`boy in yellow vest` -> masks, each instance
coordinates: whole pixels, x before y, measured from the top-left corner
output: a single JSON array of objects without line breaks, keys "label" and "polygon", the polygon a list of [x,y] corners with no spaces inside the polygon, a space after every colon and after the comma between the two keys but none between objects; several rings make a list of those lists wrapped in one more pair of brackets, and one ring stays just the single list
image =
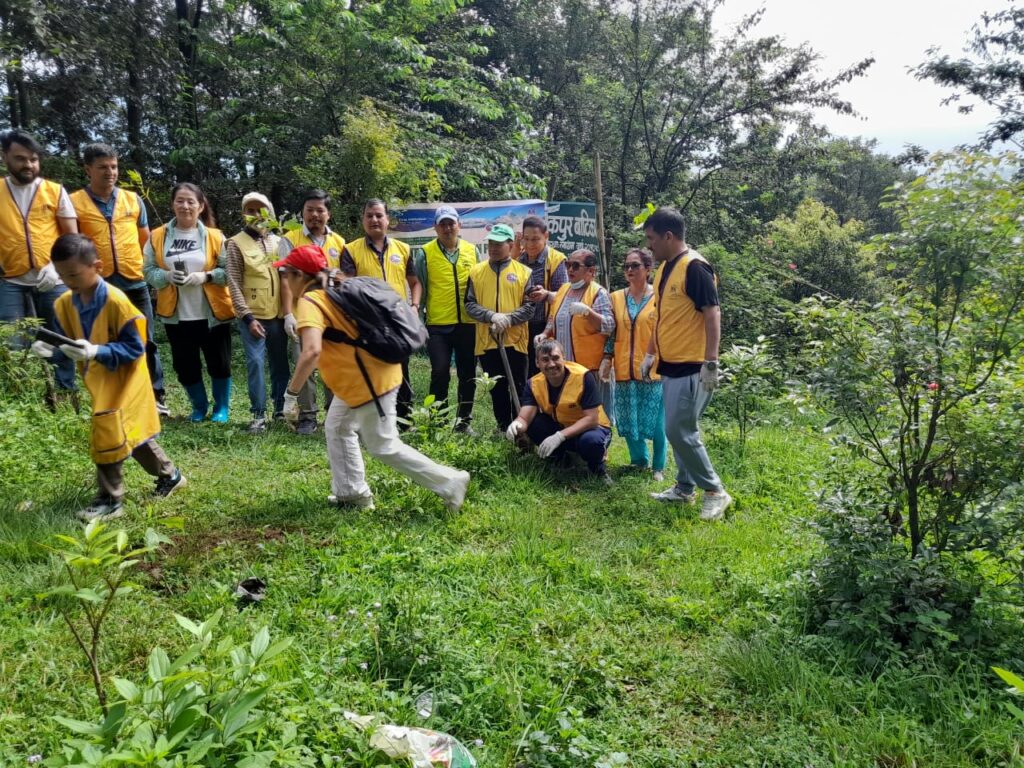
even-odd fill
[{"label": "boy in yellow vest", "polygon": [[506,432],[506,437],[514,442],[523,431],[537,447],[537,454],[543,459],[561,460],[567,453],[576,453],[585,461],[591,474],[611,485],[605,462],[606,451],[611,439],[610,423],[601,403],[601,397],[596,376],[580,364],[565,361],[560,343],[552,339],[538,341],[535,359],[540,372],[531,378],[521,395],[521,410]]},{"label": "boy in yellow vest", "polygon": [[644,223],[647,245],[659,265],[654,280],[656,303],[656,319],[647,354],[640,366],[643,381],[650,381],[650,374],[656,363],[663,385],[665,432],[672,447],[677,467],[676,481],[673,487],[651,496],[661,502],[690,504],[696,502],[696,488],[703,489],[701,519],[711,522],[722,519],[732,500],[714,469],[700,435],[699,420],[719,383],[720,308],[716,279],[710,264],[685,242],[685,219],[675,208],[663,207],[653,212]]},{"label": "boy in yellow vest", "polygon": [[51,253],[52,262],[69,291],[58,299],[55,309],[59,333],[77,341],[56,348],[39,340],[32,345],[33,352],[44,358],[68,358],[76,363],[93,400],[91,454],[97,470],[98,495],[91,505],[77,514],[83,521],[118,518],[123,514],[123,463],[131,455],[156,481],[155,494],[165,498],[188,483],[154,439],[161,429],[145,358],[146,319],[121,290],[106,283],[100,275],[101,265],[93,242],[81,234],[66,234],[57,239]]},{"label": "boy in yellow vest", "polygon": [[247,226],[226,241],[226,272],[234,313],[239,322],[239,332],[246,358],[248,392],[252,417],[248,430],[249,434],[263,434],[266,430],[266,407],[267,395],[263,364],[269,365],[271,383],[271,397],[275,415],[282,413],[284,396],[290,374],[288,355],[288,338],[285,332],[281,285],[278,271],[273,266],[279,248],[278,237],[261,225],[262,216],[275,219],[274,209],[268,198],[257,192],[250,192],[242,198],[242,210]]},{"label": "boy in yellow vest", "polygon": [[458,379],[456,431],[469,431],[476,388],[475,379],[476,368],[475,347],[476,324],[466,311],[464,298],[470,271],[478,262],[475,246],[460,238],[459,214],[453,206],[440,206],[435,212],[435,229],[437,237],[415,252],[414,259],[416,273],[423,290],[422,298],[429,337],[427,347],[431,365],[430,392],[438,403],[447,402],[451,376],[451,363],[454,356]]},{"label": "boy in yellow vest", "polygon": [[[53,308],[58,297],[67,291],[50,261],[50,252],[53,244],[62,233],[78,232],[74,208],[67,193],[60,184],[40,177],[40,157],[43,149],[32,136],[15,128],[0,135],[4,163],[9,174],[0,185],[0,322],[13,322],[30,315],[40,318],[53,329]],[[77,409],[74,365],[62,356],[54,368],[58,391],[69,396]]]},{"label": "boy in yellow vest", "polygon": [[78,219],[79,231],[94,241],[102,267],[101,275],[108,283],[121,289],[145,316],[148,336],[146,346],[147,364],[160,416],[169,416],[171,411],[166,407],[162,365],[153,336],[154,316],[150,292],[143,275],[143,247],[150,236],[146,207],[138,194],[120,189],[117,185],[119,175],[118,154],[112,146],[95,142],[83,148],[83,167],[88,180],[87,186],[69,195]]}]

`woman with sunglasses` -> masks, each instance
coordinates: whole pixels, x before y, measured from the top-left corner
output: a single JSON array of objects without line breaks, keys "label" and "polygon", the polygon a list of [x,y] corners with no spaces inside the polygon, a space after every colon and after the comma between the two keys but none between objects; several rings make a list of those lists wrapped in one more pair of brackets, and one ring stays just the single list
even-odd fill
[{"label": "woman with sunglasses", "polygon": [[[615,415],[617,432],[627,441],[632,466],[653,468],[655,481],[662,481],[667,457],[667,440],[664,428],[664,413],[661,382],[657,374],[651,374],[652,381],[644,381],[640,370],[654,327],[656,317],[654,291],[649,282],[654,257],[646,251],[634,248],[627,252],[624,259],[624,269],[628,287],[612,293],[610,298],[616,324],[606,343],[598,377],[604,383],[616,382]],[[648,452],[647,440],[653,441],[653,461]]]}]

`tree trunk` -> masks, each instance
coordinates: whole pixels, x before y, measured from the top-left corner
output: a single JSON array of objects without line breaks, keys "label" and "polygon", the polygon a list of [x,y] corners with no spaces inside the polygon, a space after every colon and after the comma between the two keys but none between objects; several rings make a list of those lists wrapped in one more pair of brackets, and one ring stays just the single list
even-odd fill
[{"label": "tree trunk", "polygon": [[142,79],[139,73],[143,71],[143,38],[145,34],[143,0],[134,0],[132,10],[132,26],[133,30],[130,56],[127,68],[128,83],[127,108],[127,131],[129,146],[129,155],[132,165],[141,172],[145,166],[145,153],[142,145],[143,93]]}]

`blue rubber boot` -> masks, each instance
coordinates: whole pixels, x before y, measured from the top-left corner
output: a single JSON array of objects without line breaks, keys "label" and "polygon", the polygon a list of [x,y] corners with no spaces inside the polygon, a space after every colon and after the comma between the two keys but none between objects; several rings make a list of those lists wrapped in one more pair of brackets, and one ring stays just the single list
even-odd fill
[{"label": "blue rubber boot", "polygon": [[210,420],[217,423],[224,423],[228,422],[229,416],[231,388],[232,381],[230,377],[222,379],[212,379],[212,389],[214,401],[214,409]]},{"label": "blue rubber boot", "polygon": [[185,388],[192,405],[192,412],[190,418],[190,422],[201,422],[205,420],[209,406],[209,403],[204,382],[200,381]]}]

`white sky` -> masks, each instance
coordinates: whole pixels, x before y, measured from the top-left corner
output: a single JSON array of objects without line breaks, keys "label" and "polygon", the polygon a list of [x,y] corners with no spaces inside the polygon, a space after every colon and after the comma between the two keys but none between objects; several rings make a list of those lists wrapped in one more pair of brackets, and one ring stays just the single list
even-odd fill
[{"label": "white sky", "polygon": [[918,81],[907,70],[927,59],[926,50],[934,45],[954,58],[962,55],[973,25],[979,21],[983,11],[997,11],[1011,4],[1004,0],[778,0],[727,0],[717,13],[716,25],[722,30],[731,29],[739,19],[763,6],[767,12],[751,35],[779,35],[795,46],[806,41],[821,55],[820,74],[828,77],[867,56],[877,59],[864,76],[840,87],[838,94],[853,105],[860,118],[839,115],[830,111],[817,112],[817,120],[838,135],[878,139],[880,150],[892,154],[900,152],[907,143],[919,144],[930,152],[951,148],[960,143],[973,142],[996,113],[984,105],[976,105],[973,114],[961,115],[954,105],[942,106],[941,101],[952,92],[929,81]]}]

